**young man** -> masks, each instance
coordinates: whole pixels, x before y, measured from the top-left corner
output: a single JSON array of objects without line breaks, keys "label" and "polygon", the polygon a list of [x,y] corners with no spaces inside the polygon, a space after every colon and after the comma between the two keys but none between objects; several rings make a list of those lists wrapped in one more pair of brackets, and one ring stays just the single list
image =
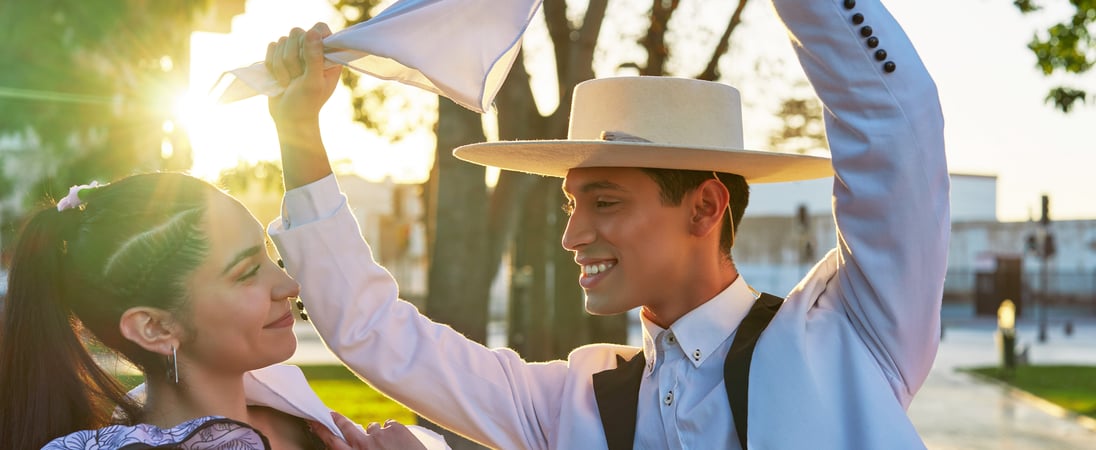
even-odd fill
[{"label": "young man", "polygon": [[[929,372],[938,344],[940,305],[949,233],[948,184],[940,109],[935,86],[900,27],[877,0],[773,0],[811,82],[825,106],[832,161],[742,150],[740,106],[737,91],[724,85],[690,80],[642,77],[594,80],[576,87],[569,140],[479,144],[458,149],[455,155],[482,164],[561,177],[572,212],[562,243],[582,267],[587,310],[598,315],[643,308],[644,347],[597,344],[576,349],[567,360],[530,365],[509,349],[487,349],[420,315],[413,306],[397,299],[397,285],[372,259],[327,164],[313,115],[325,97],[294,92],[293,84],[322,86],[318,41],[306,41],[306,67],[283,69],[292,88],[270,105],[282,138],[287,186],[283,218],[270,229],[291,274],[299,280],[312,320],[329,347],[349,366],[382,391],[438,424],[496,448],[917,448],[924,447],[904,411]],[[736,271],[728,249],[740,238],[733,228],[746,206],[747,183],[823,177],[833,171],[838,243],[785,299],[757,294]],[[294,48],[272,54],[296,55]]]}]

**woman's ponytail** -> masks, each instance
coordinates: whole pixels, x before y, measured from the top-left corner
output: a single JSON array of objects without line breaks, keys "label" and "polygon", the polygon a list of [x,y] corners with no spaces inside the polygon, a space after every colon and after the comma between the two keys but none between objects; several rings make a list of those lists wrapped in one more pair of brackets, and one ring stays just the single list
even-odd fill
[{"label": "woman's ponytail", "polygon": [[81,429],[98,428],[109,423],[116,405],[130,411],[126,391],[116,379],[102,370],[88,352],[80,338],[79,322],[69,310],[67,295],[79,295],[78,287],[70,285],[72,267],[67,260],[67,239],[78,220],[79,210],[62,211],[51,208],[37,212],[25,226],[11,265],[7,296],[3,306],[3,320],[0,326],[0,449],[36,449],[53,439]]}]

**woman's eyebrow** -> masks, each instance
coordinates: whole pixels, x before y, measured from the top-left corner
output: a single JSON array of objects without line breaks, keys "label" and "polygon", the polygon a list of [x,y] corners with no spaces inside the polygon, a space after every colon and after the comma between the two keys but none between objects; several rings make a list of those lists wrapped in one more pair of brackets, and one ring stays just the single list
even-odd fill
[{"label": "woman's eyebrow", "polygon": [[258,253],[262,248],[262,246],[255,245],[257,246],[250,247],[241,251],[235,255],[222,271],[222,275],[226,274],[231,268],[241,261]]}]

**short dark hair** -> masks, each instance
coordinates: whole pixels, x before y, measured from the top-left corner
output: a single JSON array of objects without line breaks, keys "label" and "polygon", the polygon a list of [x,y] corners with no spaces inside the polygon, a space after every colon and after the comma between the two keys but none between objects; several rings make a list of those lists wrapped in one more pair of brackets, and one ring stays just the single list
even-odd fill
[{"label": "short dark hair", "polygon": [[[733,230],[737,230],[748,203],[749,195],[749,185],[742,176],[736,174],[708,171],[649,168],[640,168],[660,186],[663,204],[675,206],[679,205],[686,194],[696,189],[705,181],[716,177],[729,191],[729,207],[733,220]],[[720,236],[720,245],[721,251],[729,256],[736,232],[732,231],[731,221],[723,221]]]}]

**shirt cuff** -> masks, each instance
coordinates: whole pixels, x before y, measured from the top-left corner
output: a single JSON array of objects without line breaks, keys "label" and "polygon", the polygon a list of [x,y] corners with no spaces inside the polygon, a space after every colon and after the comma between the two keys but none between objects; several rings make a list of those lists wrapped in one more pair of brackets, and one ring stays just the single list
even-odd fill
[{"label": "shirt cuff", "polygon": [[281,216],[283,231],[331,217],[345,204],[345,198],[333,173],[324,178],[300,187],[292,189],[286,192],[283,198]]}]

